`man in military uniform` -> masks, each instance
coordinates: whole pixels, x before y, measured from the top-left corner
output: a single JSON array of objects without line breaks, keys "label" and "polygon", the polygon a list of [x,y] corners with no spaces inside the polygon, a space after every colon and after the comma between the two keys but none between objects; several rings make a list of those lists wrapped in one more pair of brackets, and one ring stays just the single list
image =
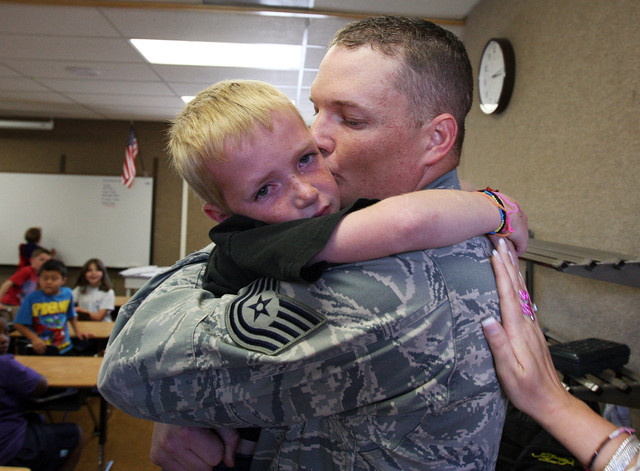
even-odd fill
[{"label": "man in military uniform", "polygon": [[[494,469],[505,407],[479,321],[499,314],[496,287],[488,257],[491,246],[483,236],[453,246],[329,268],[316,283],[306,284],[259,279],[236,296],[217,298],[201,288],[210,246],[188,257],[144,286],[121,310],[100,373],[99,388],[107,400],[132,415],[151,420],[188,426],[262,427],[252,466],[252,470],[471,470]],[[460,188],[456,172],[462,146],[464,121],[472,102],[472,72],[464,46],[454,35],[427,21],[398,17],[379,17],[352,23],[336,34],[310,92],[318,115],[311,131],[340,187],[343,206],[358,197],[380,198],[426,188]],[[295,335],[267,348],[265,337],[279,337],[272,321],[279,315],[289,315],[300,328]]]}]

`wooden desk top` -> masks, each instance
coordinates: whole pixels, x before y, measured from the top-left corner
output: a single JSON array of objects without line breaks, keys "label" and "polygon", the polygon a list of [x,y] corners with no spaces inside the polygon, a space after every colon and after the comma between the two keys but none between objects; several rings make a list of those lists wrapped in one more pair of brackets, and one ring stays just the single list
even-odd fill
[{"label": "wooden desk top", "polygon": [[118,308],[124,305],[131,297],[132,296],[120,296],[116,295],[115,298],[115,307]]},{"label": "wooden desk top", "polygon": [[[94,338],[103,339],[108,339],[112,331],[114,326],[114,322],[88,321],[78,321],[78,325],[82,333],[83,332],[87,332],[93,334]],[[73,328],[69,325],[69,333],[73,338],[74,334]]]},{"label": "wooden desk top", "polygon": [[[112,331],[114,326],[113,322],[85,321],[78,321],[78,325],[82,333],[83,332],[87,332],[93,334],[93,337],[97,339],[108,339]],[[75,335],[74,330],[69,323],[69,333],[73,338]],[[13,331],[9,336],[17,337],[22,335],[17,331]]]},{"label": "wooden desk top", "polygon": [[68,387],[89,388],[96,387],[97,383],[98,374],[102,361],[101,357],[58,356],[20,355],[15,355],[15,359],[24,365],[33,369],[47,378],[50,387]]}]

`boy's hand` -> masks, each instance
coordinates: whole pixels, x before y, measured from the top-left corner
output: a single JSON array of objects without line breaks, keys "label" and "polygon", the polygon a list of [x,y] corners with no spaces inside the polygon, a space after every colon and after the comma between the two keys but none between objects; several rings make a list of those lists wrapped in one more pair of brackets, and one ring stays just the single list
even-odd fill
[{"label": "boy's hand", "polygon": [[528,244],[529,235],[528,228],[528,218],[526,214],[522,209],[522,208],[516,201],[517,207],[511,206],[508,202],[507,204],[509,210],[517,210],[510,213],[510,217],[511,227],[513,231],[507,238],[513,243],[517,257],[522,256],[526,251]]},{"label": "boy's hand", "polygon": [[[528,218],[526,214],[519,203],[508,195],[501,195],[506,197],[504,202],[506,208],[509,212],[509,221],[512,232],[506,238],[513,244],[515,252],[518,257],[522,256],[526,251],[528,244],[529,235],[528,228]],[[498,243],[501,236],[497,235],[489,235],[489,238],[497,250],[498,247]]]},{"label": "boy's hand", "polygon": [[87,340],[94,337],[94,335],[93,334],[88,332],[76,331],[76,337],[80,340]]},{"label": "boy's hand", "polygon": [[36,339],[32,339],[31,341],[32,347],[35,353],[39,355],[41,355],[45,353],[46,349],[46,344],[42,339],[38,338]]}]

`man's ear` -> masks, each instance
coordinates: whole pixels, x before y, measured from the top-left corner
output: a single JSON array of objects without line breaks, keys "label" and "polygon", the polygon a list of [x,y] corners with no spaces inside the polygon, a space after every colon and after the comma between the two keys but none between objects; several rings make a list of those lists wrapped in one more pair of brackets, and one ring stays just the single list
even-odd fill
[{"label": "man's ear", "polygon": [[203,207],[204,213],[210,218],[220,223],[226,219],[231,215],[225,210],[216,205],[206,203]]},{"label": "man's ear", "polygon": [[425,156],[427,165],[433,165],[448,155],[456,142],[458,131],[458,126],[454,117],[450,113],[445,113],[437,116],[427,124],[425,126]]}]

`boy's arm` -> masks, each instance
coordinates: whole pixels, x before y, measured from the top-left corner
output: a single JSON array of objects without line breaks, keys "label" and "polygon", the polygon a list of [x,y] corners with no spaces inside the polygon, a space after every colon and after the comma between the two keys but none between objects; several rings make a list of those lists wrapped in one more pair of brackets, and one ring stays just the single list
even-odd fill
[{"label": "boy's arm", "polygon": [[32,346],[35,353],[39,354],[43,354],[46,349],[46,345],[44,341],[30,328],[26,325],[14,322],[13,326],[19,333],[30,341]]},{"label": "boy's arm", "polygon": [[[310,264],[322,261],[333,263],[347,263],[372,259],[415,250],[443,247],[461,242],[469,238],[495,231],[501,224],[501,216],[497,207],[483,193],[444,189],[419,191],[388,198],[377,203],[344,216],[337,226],[325,247],[311,260]],[[515,225],[516,243],[519,253],[525,252],[527,235],[526,217],[518,211],[510,214],[511,223]]]},{"label": "boy's arm", "polygon": [[47,389],[48,387],[48,382],[46,378],[44,376],[40,375],[40,379],[38,383],[32,392],[31,391],[30,397],[37,397],[42,396]]},{"label": "boy's arm", "polygon": [[[1,284],[0,287],[0,299],[4,296],[10,287],[13,283],[10,278]],[[1,307],[3,305],[1,304],[0,304]]]},{"label": "boy's arm", "polygon": [[69,321],[74,331],[76,337],[80,340],[85,340],[91,337],[92,335],[88,333],[84,332],[82,332],[80,328],[78,323],[77,316],[75,316],[70,320]]}]

